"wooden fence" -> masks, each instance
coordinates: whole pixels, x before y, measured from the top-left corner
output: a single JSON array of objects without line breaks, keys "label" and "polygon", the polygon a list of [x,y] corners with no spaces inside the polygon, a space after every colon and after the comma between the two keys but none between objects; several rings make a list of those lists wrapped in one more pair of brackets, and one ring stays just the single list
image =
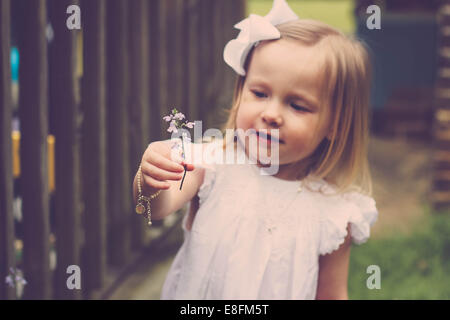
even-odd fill
[{"label": "wooden fence", "polygon": [[[245,9],[244,0],[22,0],[1,0],[0,5],[0,288],[0,299],[16,299],[16,293],[4,280],[13,266],[23,270],[26,282],[23,299],[80,299],[101,298],[134,259],[166,226],[163,222],[150,231],[141,217],[133,213],[132,181],[142,154],[149,142],[169,138],[161,118],[173,107],[180,109],[192,120],[203,120],[203,130],[220,123],[214,112],[229,105],[235,76],[222,60],[222,51],[226,42],[238,33],[232,26],[244,17]],[[18,118],[20,122],[20,177],[14,180],[11,139],[13,111],[11,94],[10,50],[12,27],[16,30],[20,58]],[[55,136],[55,191],[51,192],[48,181],[48,135]],[[69,276],[66,269],[71,265],[81,266],[81,290],[69,290],[66,283]],[[66,11],[70,5],[78,5],[81,13],[81,30],[70,30],[65,26],[69,15]],[[13,213],[13,203],[18,195],[22,201],[22,219],[17,220]],[[49,41],[49,23],[52,27],[53,40]],[[56,266],[52,267],[52,256],[56,258]],[[19,14],[12,19],[12,11]]]}]

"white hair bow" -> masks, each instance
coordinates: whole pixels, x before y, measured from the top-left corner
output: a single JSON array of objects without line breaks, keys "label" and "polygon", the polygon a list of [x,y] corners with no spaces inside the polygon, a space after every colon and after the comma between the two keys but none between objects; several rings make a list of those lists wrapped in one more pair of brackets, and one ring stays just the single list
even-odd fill
[{"label": "white hair bow", "polygon": [[237,38],[229,41],[225,47],[223,56],[226,63],[234,69],[239,75],[244,76],[246,73],[244,69],[245,60],[252,46],[257,45],[259,41],[266,40],[278,39],[282,36],[279,31],[275,26],[276,25],[298,19],[298,17],[291,9],[285,0],[274,0],[271,11],[264,17],[254,14],[250,14],[250,16],[236,24],[234,27],[241,30]]}]

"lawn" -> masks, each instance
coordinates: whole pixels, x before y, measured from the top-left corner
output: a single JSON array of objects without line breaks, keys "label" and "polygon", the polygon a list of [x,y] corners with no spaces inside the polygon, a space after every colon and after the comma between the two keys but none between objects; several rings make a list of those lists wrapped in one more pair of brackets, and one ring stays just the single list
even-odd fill
[{"label": "lawn", "polygon": [[[293,10],[300,18],[307,19],[313,19],[322,21],[329,24],[346,33],[353,33],[355,30],[355,24],[353,12],[354,4],[354,0],[288,0],[287,2]],[[247,11],[247,15],[252,13],[264,16],[270,11],[273,1],[271,0],[248,0]]]},{"label": "lawn", "polygon": [[[367,243],[360,246],[353,246],[349,272],[349,299],[409,299],[419,300],[450,299],[450,212],[444,213],[434,213],[430,210],[424,215],[424,219],[408,235],[400,233],[387,237],[370,239]],[[368,289],[366,283],[371,274],[366,273],[367,267],[371,265],[379,265],[381,276],[381,289]]]}]

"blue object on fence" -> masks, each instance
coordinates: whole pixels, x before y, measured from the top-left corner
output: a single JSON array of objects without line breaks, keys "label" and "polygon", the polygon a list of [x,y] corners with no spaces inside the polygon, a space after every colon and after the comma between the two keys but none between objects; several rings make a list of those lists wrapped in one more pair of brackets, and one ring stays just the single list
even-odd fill
[{"label": "blue object on fence", "polygon": [[12,81],[14,82],[18,82],[19,74],[19,52],[17,48],[16,47],[12,47],[11,50],[10,60],[11,64],[11,73]]}]

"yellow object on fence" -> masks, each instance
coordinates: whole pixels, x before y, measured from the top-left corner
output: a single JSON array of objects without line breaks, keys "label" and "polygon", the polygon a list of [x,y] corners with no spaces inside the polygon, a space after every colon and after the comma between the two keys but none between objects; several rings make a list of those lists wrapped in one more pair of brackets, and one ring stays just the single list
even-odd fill
[{"label": "yellow object on fence", "polygon": [[[49,191],[52,192],[55,190],[55,138],[52,134],[47,136],[48,156],[48,175]],[[12,131],[12,145],[13,153],[12,151],[13,161],[13,177],[16,178],[20,177],[21,172],[20,171],[21,164],[20,159],[20,131]]]}]

